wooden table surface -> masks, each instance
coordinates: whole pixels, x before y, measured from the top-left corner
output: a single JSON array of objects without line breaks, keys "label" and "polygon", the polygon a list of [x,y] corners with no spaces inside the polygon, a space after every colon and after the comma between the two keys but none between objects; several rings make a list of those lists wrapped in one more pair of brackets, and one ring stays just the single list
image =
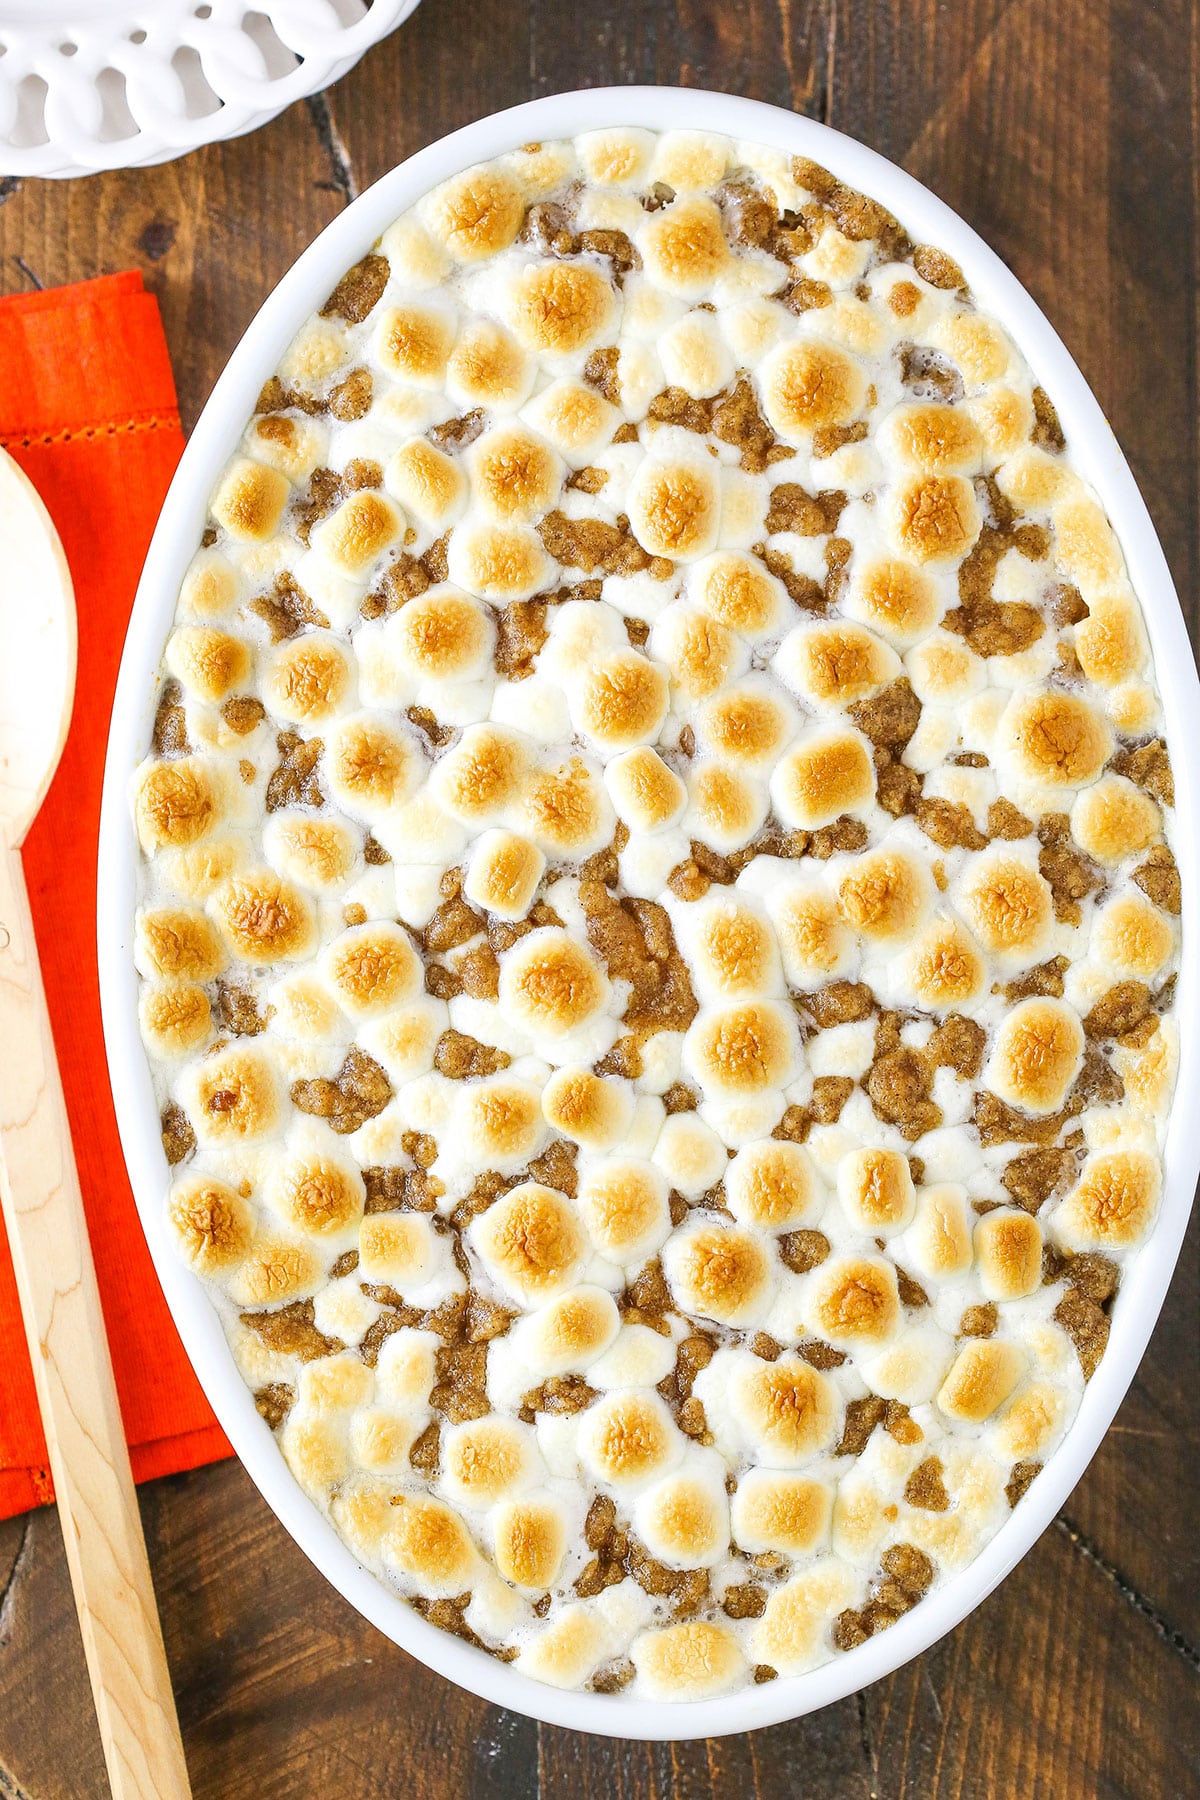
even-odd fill
[{"label": "wooden table surface", "polygon": [[[600,83],[668,82],[727,89],[817,116],[870,143],[928,184],[984,234],[1048,311],[1102,402],[1142,484],[1196,636],[1198,555],[1197,337],[1200,282],[1200,7],[1191,0],[765,0],[426,0],[413,18],[328,94],[296,106],[257,134],[159,168],[62,183],[0,182],[0,290],[19,291],[137,265],[160,298],[187,427],[193,422],[221,366],[261,301],[317,231],[385,169],[446,131],[529,96]],[[476,1795],[646,1799],[967,1800],[1182,1800],[1200,1793],[1200,1364],[1197,1243],[1193,1232],[1147,1357],[1093,1467],[1037,1546],[979,1612],[916,1663],[818,1715],[752,1735],[678,1746],[589,1739],[535,1724],[459,1692],[395,1649],[345,1605],[284,1535],[236,1462],[144,1487],[142,1507],[197,1800],[453,1800]],[[87,1800],[107,1793],[55,1513],[44,1511],[0,1526],[0,1797]]]}]

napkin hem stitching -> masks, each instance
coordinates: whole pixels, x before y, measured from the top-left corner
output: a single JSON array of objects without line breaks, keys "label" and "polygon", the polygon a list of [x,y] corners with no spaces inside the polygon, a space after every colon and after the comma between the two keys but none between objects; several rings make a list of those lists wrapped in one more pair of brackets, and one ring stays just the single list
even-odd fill
[{"label": "napkin hem stitching", "polygon": [[163,430],[180,430],[180,419],[178,413],[155,414],[103,420],[88,424],[68,426],[57,432],[32,430],[0,434],[0,447],[26,449],[55,446],[80,440],[87,441],[127,434]]}]

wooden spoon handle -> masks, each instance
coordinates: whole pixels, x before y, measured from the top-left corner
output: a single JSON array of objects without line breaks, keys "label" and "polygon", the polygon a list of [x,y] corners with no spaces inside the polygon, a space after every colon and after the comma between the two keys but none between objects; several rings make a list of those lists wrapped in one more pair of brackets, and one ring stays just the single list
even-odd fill
[{"label": "wooden spoon handle", "polygon": [[190,1788],[116,1391],[19,853],[0,838],[0,1191],[113,1800],[188,1800]]}]

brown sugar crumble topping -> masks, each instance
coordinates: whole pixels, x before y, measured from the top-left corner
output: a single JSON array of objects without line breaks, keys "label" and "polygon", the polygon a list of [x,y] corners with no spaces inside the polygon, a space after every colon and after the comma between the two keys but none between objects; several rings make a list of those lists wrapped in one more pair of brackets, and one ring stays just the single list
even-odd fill
[{"label": "brown sugar crumble topping", "polygon": [[360,1559],[432,1623],[539,1680],[603,1694],[690,1700],[801,1673],[883,1631],[979,1554],[1055,1452],[1105,1351],[1125,1265],[1153,1227],[1175,1070],[1180,877],[1171,848],[1174,786],[1144,625],[1112,528],[1076,469],[1054,403],[950,258],[818,165],[701,134],[611,129],[523,148],[451,179],[395,222],[294,337],[217,486],[162,660],[154,721],[131,801],[144,855],[136,936],[142,1026],[160,1101],[171,1235],[218,1305],[238,1365],[294,1476]]}]

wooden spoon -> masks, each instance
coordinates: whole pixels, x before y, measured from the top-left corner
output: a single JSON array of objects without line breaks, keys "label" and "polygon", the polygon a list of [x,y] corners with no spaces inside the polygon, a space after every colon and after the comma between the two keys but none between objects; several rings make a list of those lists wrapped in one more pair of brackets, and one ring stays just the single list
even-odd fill
[{"label": "wooden spoon", "polygon": [[76,624],[71,577],[54,527],[33,486],[10,457],[0,452],[0,1192],[113,1800],[187,1800],[190,1789],[116,1391],[18,848],[46,795],[67,735],[75,688]]}]

